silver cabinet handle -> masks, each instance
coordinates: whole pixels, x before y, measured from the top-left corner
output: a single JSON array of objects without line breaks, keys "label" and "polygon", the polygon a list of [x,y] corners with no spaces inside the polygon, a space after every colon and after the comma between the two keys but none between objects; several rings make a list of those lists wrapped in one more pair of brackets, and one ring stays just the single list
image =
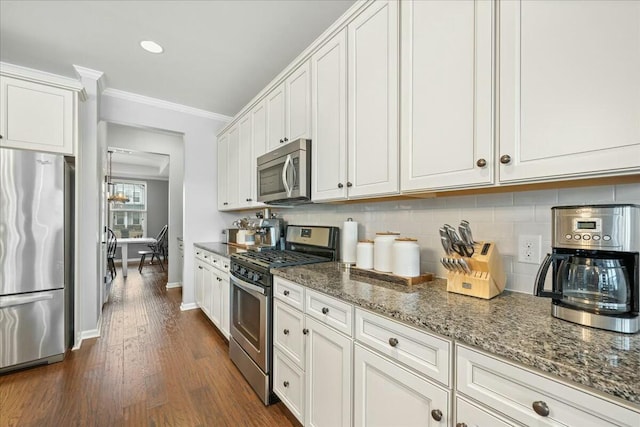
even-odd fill
[{"label": "silver cabinet handle", "polygon": [[510,163],[511,161],[511,159],[510,155],[505,154],[500,157],[500,162],[505,165]]},{"label": "silver cabinet handle", "polygon": [[439,409],[435,409],[431,411],[431,415],[434,420],[437,421],[441,421],[442,419],[443,414],[442,413]]},{"label": "silver cabinet handle", "polygon": [[328,315],[329,309],[328,307],[327,307],[323,307],[322,309],[322,313],[326,315],[327,313]]},{"label": "silver cabinet handle", "polygon": [[391,337],[393,338],[389,338],[388,342],[391,347],[395,347],[397,346],[399,342],[397,338]]},{"label": "silver cabinet handle", "polygon": [[338,183],[337,187],[341,189],[342,188],[344,187],[342,183]]},{"label": "silver cabinet handle", "polygon": [[548,405],[543,401],[537,401],[533,402],[532,406],[535,412],[539,415],[543,417],[547,417],[550,413]]},{"label": "silver cabinet handle", "polygon": [[289,334],[289,330],[288,329],[284,329],[283,331],[284,335],[288,335]]},{"label": "silver cabinet handle", "polygon": [[302,331],[304,335],[307,335],[309,332],[310,331],[306,328],[305,327]]},{"label": "silver cabinet handle", "polygon": [[288,381],[285,381],[284,380],[283,385],[285,388],[289,386],[289,382]]},{"label": "silver cabinet handle", "polygon": [[487,161],[483,158],[481,158],[477,160],[476,164],[479,168],[483,168],[487,165]]},{"label": "silver cabinet handle", "polygon": [[284,296],[288,296],[290,294],[289,290],[284,290],[284,293],[283,291]]}]

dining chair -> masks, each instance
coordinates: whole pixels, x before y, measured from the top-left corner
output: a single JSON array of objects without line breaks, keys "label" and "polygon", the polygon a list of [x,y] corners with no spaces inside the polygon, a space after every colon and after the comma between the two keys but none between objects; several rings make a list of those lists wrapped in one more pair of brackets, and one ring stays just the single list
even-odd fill
[{"label": "dining chair", "polygon": [[108,228],[107,229],[108,234],[107,239],[107,258],[108,268],[111,275],[112,281],[116,277],[117,273],[115,265],[115,260],[117,245],[117,238],[115,234],[112,229]]}]

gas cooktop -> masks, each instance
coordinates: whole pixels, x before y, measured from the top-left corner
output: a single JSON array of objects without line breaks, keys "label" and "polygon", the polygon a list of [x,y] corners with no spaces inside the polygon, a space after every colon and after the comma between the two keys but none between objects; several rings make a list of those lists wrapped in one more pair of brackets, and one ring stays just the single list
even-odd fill
[{"label": "gas cooktop", "polygon": [[231,258],[234,259],[252,263],[266,268],[291,266],[330,261],[330,259],[322,257],[289,250],[268,250],[257,252],[251,251],[240,253],[232,254]]}]

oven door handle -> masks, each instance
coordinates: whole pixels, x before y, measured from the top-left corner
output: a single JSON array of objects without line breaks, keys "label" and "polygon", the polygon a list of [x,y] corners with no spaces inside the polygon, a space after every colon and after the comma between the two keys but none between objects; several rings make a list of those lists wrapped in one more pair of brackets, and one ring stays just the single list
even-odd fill
[{"label": "oven door handle", "polygon": [[287,192],[287,197],[291,197],[292,189],[293,189],[293,185],[290,187],[288,183],[287,176],[287,171],[289,166],[292,162],[291,155],[289,154],[286,158],[283,168],[282,173],[282,181],[285,188],[286,194]]},{"label": "oven door handle", "polygon": [[232,282],[239,287],[249,292],[256,292],[265,295],[267,291],[263,288],[243,281],[232,275],[231,278]]}]

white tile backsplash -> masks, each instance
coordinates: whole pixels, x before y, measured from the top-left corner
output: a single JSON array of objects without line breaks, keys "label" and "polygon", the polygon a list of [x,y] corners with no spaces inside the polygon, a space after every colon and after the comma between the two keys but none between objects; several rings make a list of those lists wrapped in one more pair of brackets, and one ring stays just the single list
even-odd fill
[{"label": "white tile backsplash", "polygon": [[470,221],[475,240],[492,240],[497,243],[507,275],[507,288],[519,292],[532,293],[538,265],[517,262],[517,243],[519,234],[542,235],[542,257],[551,250],[551,206],[570,204],[609,203],[631,203],[640,204],[640,184],[615,185],[555,190],[543,190],[470,196],[462,196],[382,202],[335,205],[304,205],[290,209],[274,209],[290,224],[341,226],[349,216],[359,223],[359,239],[374,238],[376,232],[389,230],[400,232],[403,236],[417,238],[421,248],[421,267],[423,271],[430,271],[441,277],[445,276],[446,272],[439,262],[439,258],[444,256],[437,229],[447,222],[456,228],[462,218]]}]

